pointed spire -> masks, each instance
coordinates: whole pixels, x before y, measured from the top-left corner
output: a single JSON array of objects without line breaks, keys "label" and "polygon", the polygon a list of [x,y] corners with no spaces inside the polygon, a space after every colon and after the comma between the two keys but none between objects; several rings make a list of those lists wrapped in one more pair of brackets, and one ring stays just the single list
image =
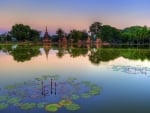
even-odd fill
[{"label": "pointed spire", "polygon": [[47,29],[47,25],[46,28],[46,32],[48,32]]}]

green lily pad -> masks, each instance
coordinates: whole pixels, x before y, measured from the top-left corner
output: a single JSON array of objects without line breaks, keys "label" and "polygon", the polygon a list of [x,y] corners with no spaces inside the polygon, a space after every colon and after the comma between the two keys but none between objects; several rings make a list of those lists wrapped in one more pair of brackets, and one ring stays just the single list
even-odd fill
[{"label": "green lily pad", "polygon": [[8,103],[11,104],[15,104],[20,102],[22,100],[19,98],[12,98],[8,100]]},{"label": "green lily pad", "polygon": [[45,109],[45,110],[50,112],[54,112],[58,111],[58,108],[60,108],[60,105],[56,104],[50,104],[46,106]]},{"label": "green lily pad", "polygon": [[38,102],[37,107],[40,109],[44,108],[47,103],[43,102],[39,103]]},{"label": "green lily pad", "polygon": [[6,109],[8,106],[8,104],[4,103],[0,103],[0,110]]},{"label": "green lily pad", "polygon": [[0,101],[5,101],[10,97],[7,96],[0,96]]},{"label": "green lily pad", "polygon": [[72,104],[65,106],[66,109],[72,111],[79,110],[80,108],[81,107],[77,104],[72,103]]},{"label": "green lily pad", "polygon": [[74,95],[71,96],[71,99],[76,100],[80,98],[79,96],[74,94]]},{"label": "green lily pad", "polygon": [[100,94],[100,90],[91,90],[89,93],[92,95],[99,95]]},{"label": "green lily pad", "polygon": [[23,110],[30,110],[36,107],[36,104],[34,103],[25,103],[23,104],[19,107]]},{"label": "green lily pad", "polygon": [[85,98],[90,98],[92,96],[88,93],[85,93],[80,95],[82,96],[80,97]]},{"label": "green lily pad", "polygon": [[70,100],[61,100],[59,103],[59,105],[64,106],[72,104],[72,101]]}]

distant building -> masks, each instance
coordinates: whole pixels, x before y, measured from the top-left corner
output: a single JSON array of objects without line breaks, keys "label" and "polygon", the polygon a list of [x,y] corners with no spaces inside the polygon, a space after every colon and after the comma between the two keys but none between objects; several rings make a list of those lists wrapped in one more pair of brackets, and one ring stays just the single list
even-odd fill
[{"label": "distant building", "polygon": [[47,30],[47,26],[46,29],[46,31],[44,36],[43,39],[43,44],[45,45],[49,45],[51,42],[51,40]]}]

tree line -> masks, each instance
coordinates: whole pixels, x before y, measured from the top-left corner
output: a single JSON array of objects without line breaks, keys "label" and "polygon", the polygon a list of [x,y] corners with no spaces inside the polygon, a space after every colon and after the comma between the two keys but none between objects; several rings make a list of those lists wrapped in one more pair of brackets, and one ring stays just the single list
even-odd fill
[{"label": "tree line", "polygon": [[[128,27],[124,29],[118,29],[109,25],[103,25],[102,23],[98,22],[93,22],[89,27],[89,31],[83,30],[78,30],[74,29],[67,33],[62,29],[60,28],[56,31],[56,35],[54,35],[48,36],[53,40],[51,41],[56,42],[60,39],[64,37],[65,37],[69,40],[71,40],[75,43],[79,41],[79,40],[84,41],[89,37],[94,41],[98,38],[99,38],[104,42],[106,42],[116,44],[149,44],[150,42],[150,28],[146,26],[134,26]],[[17,25],[12,26],[11,30],[7,33],[1,34],[0,36],[0,40],[1,42],[12,41],[16,41],[21,42],[28,41],[37,42],[42,41],[42,39],[41,32],[37,30],[33,29],[28,25],[19,24],[15,24]]]}]

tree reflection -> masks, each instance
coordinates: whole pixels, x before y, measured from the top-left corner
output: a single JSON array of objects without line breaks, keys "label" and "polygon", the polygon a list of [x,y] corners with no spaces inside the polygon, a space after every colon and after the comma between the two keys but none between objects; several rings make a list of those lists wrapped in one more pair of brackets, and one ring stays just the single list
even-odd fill
[{"label": "tree reflection", "polygon": [[69,51],[70,56],[73,57],[77,57],[83,55],[81,56],[86,56],[88,52],[88,49],[86,48],[71,48]]},{"label": "tree reflection", "polygon": [[72,57],[75,58],[80,56],[84,56],[88,57],[90,62],[91,62],[94,64],[98,64],[101,62],[107,62],[111,60],[113,60],[120,57],[123,57],[127,59],[134,60],[139,60],[143,61],[146,60],[150,60],[150,49],[132,48],[133,49],[127,48],[103,48],[105,47],[97,48],[88,48],[87,46],[83,47],[71,46],[73,47],[64,46],[60,46],[56,45],[54,46],[52,45],[47,47],[43,46],[44,47],[38,46],[20,45],[0,45],[0,51],[1,51],[8,54],[13,56],[14,60],[19,61],[17,62],[22,62],[31,60],[31,58],[37,56],[41,54],[40,49],[40,48],[44,48],[45,53],[48,59],[48,56],[50,49],[58,51],[55,53],[57,57],[62,58],[65,54],[69,54],[71,58]]},{"label": "tree reflection", "polygon": [[118,56],[119,58],[120,53],[119,52],[112,49],[105,49],[101,48],[99,49],[93,49],[91,50],[91,54],[89,55],[89,59],[92,63],[97,64],[98,64],[102,61],[106,61],[105,62],[116,59]]},{"label": "tree reflection", "polygon": [[17,62],[22,62],[31,60],[31,58],[37,56],[41,54],[40,49],[39,51],[39,47],[31,47],[24,45],[20,46],[18,46],[11,51],[13,52],[9,53],[13,56],[14,60],[19,61]]}]

